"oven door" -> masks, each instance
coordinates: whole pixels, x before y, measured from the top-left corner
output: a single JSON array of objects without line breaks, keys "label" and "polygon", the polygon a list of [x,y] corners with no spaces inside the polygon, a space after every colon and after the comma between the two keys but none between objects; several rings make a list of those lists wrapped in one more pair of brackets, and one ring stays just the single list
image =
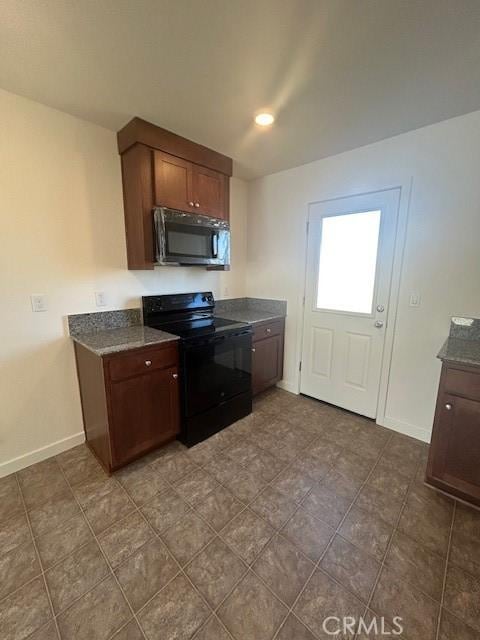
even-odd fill
[{"label": "oven door", "polygon": [[204,216],[190,214],[163,208],[154,209],[154,218],[156,242],[156,258],[158,264],[195,265],[228,265],[230,257],[230,234],[228,222]]},{"label": "oven door", "polygon": [[240,394],[251,391],[251,361],[252,335],[250,330],[241,334],[212,337],[185,343],[183,347],[183,370],[182,374],[184,389],[184,415],[188,417],[201,413],[230,399]]}]

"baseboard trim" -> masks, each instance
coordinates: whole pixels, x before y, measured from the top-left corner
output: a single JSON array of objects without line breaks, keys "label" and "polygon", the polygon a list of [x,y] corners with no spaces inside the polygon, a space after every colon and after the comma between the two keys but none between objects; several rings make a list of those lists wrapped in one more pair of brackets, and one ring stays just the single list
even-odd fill
[{"label": "baseboard trim", "polygon": [[399,421],[387,416],[382,419],[377,419],[377,424],[378,424],[402,434],[409,436],[424,442],[430,443],[431,437],[431,432],[423,428],[405,422]]},{"label": "baseboard trim", "polygon": [[[376,423],[380,425],[400,433],[427,443],[430,443],[431,437],[431,431],[405,422],[399,421],[385,415],[383,418],[377,418]],[[276,386],[282,389],[298,395],[298,391],[296,385],[283,380],[281,380]]]},{"label": "baseboard trim", "polygon": [[84,442],[86,434],[82,431],[40,448],[4,462],[0,463],[0,478],[8,475],[36,463],[58,454]]},{"label": "baseboard trim", "polygon": [[283,380],[277,383],[277,387],[287,391],[295,394],[298,395],[298,391],[296,385]]}]

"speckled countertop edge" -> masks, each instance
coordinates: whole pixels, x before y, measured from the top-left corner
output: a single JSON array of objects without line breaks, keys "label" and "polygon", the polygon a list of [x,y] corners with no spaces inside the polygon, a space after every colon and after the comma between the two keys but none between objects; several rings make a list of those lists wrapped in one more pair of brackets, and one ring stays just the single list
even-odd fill
[{"label": "speckled countertop edge", "polygon": [[250,324],[254,324],[267,321],[283,319],[286,317],[287,305],[286,301],[254,298],[235,298],[237,299],[220,300],[216,302],[215,312],[215,316],[239,322],[244,322]]},{"label": "speckled countertop edge", "polygon": [[140,325],[135,326],[113,329],[108,329],[91,333],[77,334],[71,336],[72,339],[99,356],[128,351],[172,341],[179,340],[179,336]]},{"label": "speckled countertop edge", "polygon": [[252,325],[267,321],[284,319],[286,315],[279,315],[266,312],[246,310],[245,311],[215,312],[215,317],[246,323]]},{"label": "speckled countertop edge", "polygon": [[453,337],[449,337],[445,341],[437,356],[437,357],[443,361],[455,363],[466,364],[474,366],[480,366],[480,340],[473,340]]}]

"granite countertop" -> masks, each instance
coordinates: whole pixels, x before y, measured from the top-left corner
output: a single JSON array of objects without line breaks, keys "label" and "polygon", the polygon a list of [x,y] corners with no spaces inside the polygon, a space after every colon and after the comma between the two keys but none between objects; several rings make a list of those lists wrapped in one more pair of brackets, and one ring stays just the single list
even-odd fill
[{"label": "granite countertop", "polygon": [[480,366],[480,340],[472,340],[452,337],[448,337],[438,354],[438,358],[444,361]]},{"label": "granite countertop", "polygon": [[[141,310],[137,308],[77,314],[68,316],[68,325],[71,338],[99,356],[135,349],[175,340],[179,340],[179,336],[147,327],[142,324]],[[286,301],[251,298],[237,298],[217,301],[215,312],[215,316],[230,320],[252,324],[265,321],[284,318],[286,314]]]},{"label": "granite countertop", "polygon": [[480,366],[480,319],[460,317],[451,317],[449,336],[443,345],[437,357],[443,361],[466,364],[474,366]]},{"label": "granite countertop", "polygon": [[251,298],[237,298],[239,299],[221,300],[217,301],[215,309],[215,316],[239,322],[244,322],[249,324],[253,324],[271,320],[283,319],[286,315],[286,302],[282,301],[274,300]]},{"label": "granite countertop", "polygon": [[80,333],[72,335],[72,339],[85,347],[97,355],[101,356],[114,353],[130,350],[180,339],[178,336],[162,331],[143,326],[143,325],[126,327],[107,329],[89,333]]},{"label": "granite countertop", "polygon": [[255,310],[246,308],[233,311],[219,312],[215,311],[215,316],[230,320],[252,324],[270,320],[281,319],[286,316],[283,314],[273,314],[267,311]]}]

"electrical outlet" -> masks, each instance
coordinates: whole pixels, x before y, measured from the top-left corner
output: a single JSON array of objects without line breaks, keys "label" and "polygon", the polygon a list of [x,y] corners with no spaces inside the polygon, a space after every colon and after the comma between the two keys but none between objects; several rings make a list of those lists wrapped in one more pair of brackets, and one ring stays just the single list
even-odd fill
[{"label": "electrical outlet", "polygon": [[103,307],[107,305],[107,297],[105,292],[101,291],[95,293],[96,306],[99,307]]},{"label": "electrical outlet", "polygon": [[30,296],[31,300],[32,312],[46,312],[48,307],[47,302],[47,297],[43,294],[33,294]]},{"label": "electrical outlet", "polygon": [[418,307],[420,306],[421,298],[419,294],[413,293],[410,296],[409,306],[414,307]]}]

